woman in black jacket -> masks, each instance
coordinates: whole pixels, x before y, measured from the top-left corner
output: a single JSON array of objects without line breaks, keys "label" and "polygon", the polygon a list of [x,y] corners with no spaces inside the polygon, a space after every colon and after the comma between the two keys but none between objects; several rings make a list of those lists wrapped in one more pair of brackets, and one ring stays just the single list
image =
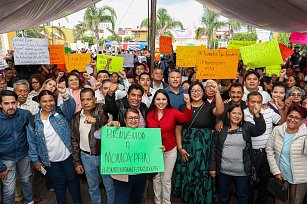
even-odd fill
[{"label": "woman in black jacket", "polygon": [[260,114],[261,106],[257,105],[253,110],[255,125],[249,122],[243,122],[243,110],[239,105],[235,105],[229,109],[227,113],[228,121],[220,132],[216,132],[212,146],[211,151],[209,166],[211,176],[215,178],[218,174],[218,188],[220,204],[224,204],[229,203],[229,189],[231,181],[233,179],[237,190],[237,204],[247,204],[249,196],[249,175],[251,171],[252,161],[252,144],[251,137],[259,136],[264,133],[266,129],[266,125],[262,115]]}]

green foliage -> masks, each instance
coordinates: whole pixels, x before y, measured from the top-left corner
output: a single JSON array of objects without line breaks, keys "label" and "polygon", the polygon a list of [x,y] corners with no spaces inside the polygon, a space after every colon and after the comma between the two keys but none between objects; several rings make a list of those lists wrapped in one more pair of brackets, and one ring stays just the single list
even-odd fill
[{"label": "green foliage", "polygon": [[279,43],[281,43],[287,46],[291,45],[290,44],[289,39],[291,34],[289,33],[278,33],[277,39]]},{"label": "green foliage", "polygon": [[103,39],[105,38],[100,38],[99,41],[99,46],[103,46],[105,40]]},{"label": "green foliage", "polygon": [[[167,10],[164,8],[160,8],[157,10],[156,23],[156,37],[160,37],[159,36],[169,34],[172,29],[179,28],[183,29],[183,23],[173,18],[169,15]],[[146,18],[147,19],[143,19],[140,25],[141,29],[143,26],[143,28],[148,26],[148,19]]]},{"label": "green foliage", "polygon": [[129,41],[133,39],[129,36],[127,36],[122,39],[125,41]]},{"label": "green foliage", "polygon": [[233,36],[233,40],[249,41],[256,41],[258,38],[257,34],[254,32],[250,32],[248,33],[235,33]]},{"label": "green foliage", "polygon": [[88,42],[89,43],[89,47],[92,47],[90,46],[94,45],[94,37],[92,36],[84,36],[82,40],[82,42]]},{"label": "green foliage", "polygon": [[122,41],[122,37],[120,36],[116,37],[118,36],[112,35],[110,36],[108,36],[107,39],[109,41],[117,41],[121,42]]},{"label": "green foliage", "polygon": [[213,49],[218,49],[218,44],[219,40],[215,38],[213,39],[214,38],[210,39],[210,48]]}]

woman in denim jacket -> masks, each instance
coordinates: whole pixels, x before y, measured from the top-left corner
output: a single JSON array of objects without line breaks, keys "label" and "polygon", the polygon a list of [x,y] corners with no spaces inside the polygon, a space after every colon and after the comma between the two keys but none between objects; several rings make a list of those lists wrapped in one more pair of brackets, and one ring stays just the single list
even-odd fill
[{"label": "woman in denim jacket", "polygon": [[75,204],[81,203],[80,184],[72,162],[72,157],[71,153],[72,149],[71,142],[71,133],[70,122],[75,111],[75,102],[73,98],[66,93],[66,88],[62,83],[57,86],[57,91],[61,94],[64,100],[60,107],[55,107],[55,97],[52,92],[45,90],[41,91],[38,96],[38,100],[41,110],[35,115],[34,120],[33,127],[29,128],[30,133],[28,134],[29,148],[29,155],[33,163],[36,170],[45,174],[47,171],[53,183],[57,201],[58,204],[62,204],[66,203],[66,189],[67,187]]}]

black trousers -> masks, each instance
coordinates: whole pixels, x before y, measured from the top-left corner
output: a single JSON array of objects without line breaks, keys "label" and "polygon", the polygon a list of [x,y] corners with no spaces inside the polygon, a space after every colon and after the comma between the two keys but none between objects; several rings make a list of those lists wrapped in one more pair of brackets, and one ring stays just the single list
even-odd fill
[{"label": "black trousers", "polygon": [[[267,190],[266,190],[269,179],[271,177],[270,168],[267,159],[265,149],[261,149],[259,150],[254,150],[254,154],[255,166],[257,174],[260,180],[258,186],[254,186],[250,189],[252,189],[251,194],[251,203],[260,204],[266,204],[268,200],[269,194]],[[255,199],[254,197],[254,190],[255,190],[258,189],[258,193],[256,197]]]}]

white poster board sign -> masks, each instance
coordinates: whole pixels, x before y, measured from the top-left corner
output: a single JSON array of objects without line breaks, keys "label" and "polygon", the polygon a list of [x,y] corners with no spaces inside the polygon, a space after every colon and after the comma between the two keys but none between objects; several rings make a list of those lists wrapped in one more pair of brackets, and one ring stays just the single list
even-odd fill
[{"label": "white poster board sign", "polygon": [[14,59],[15,65],[24,65],[43,64],[50,64],[50,59],[48,47],[48,40],[46,39],[32,38],[19,38],[15,37],[12,41],[14,51],[15,51],[14,55]]},{"label": "white poster board sign", "polygon": [[122,57],[124,58],[124,62],[123,67],[134,67],[134,62],[133,64],[134,60],[134,55],[132,54],[120,54],[117,56]]}]

